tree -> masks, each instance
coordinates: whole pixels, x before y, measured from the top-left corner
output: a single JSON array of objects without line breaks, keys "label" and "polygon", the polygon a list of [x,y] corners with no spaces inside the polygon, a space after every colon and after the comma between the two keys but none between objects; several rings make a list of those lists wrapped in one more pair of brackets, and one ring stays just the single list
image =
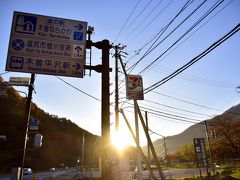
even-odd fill
[{"label": "tree", "polygon": [[211,140],[212,149],[213,153],[215,159],[234,158],[240,157],[240,117],[238,114],[234,113],[226,113],[224,114],[216,117],[212,123],[211,121],[210,127],[211,127],[210,131],[214,132],[214,139]]},{"label": "tree", "polygon": [[[60,118],[56,115],[52,115],[39,108],[36,104],[32,103],[31,114],[31,118],[39,120],[38,130],[43,136],[43,145],[41,148],[33,149],[33,144],[34,130],[29,135],[29,140],[27,144],[27,150],[25,160],[25,165],[34,169],[35,170],[45,170],[54,167],[60,166],[60,164],[64,164],[68,166],[75,166],[78,158],[82,153],[82,136],[85,131],[85,148],[84,159],[86,164],[97,164],[98,157],[91,152],[98,146],[95,143],[97,136],[90,133],[77,126],[76,124],[65,118]],[[7,89],[7,96],[0,96],[0,135],[6,135],[6,140],[0,140],[0,173],[5,172],[3,173],[9,172],[10,168],[18,165],[19,163],[18,154],[21,153],[20,149],[22,146],[21,142],[22,138],[21,132],[25,129],[25,123],[23,126],[26,99],[19,94],[13,87],[9,86]],[[0,85],[2,84],[3,80],[0,75]]]},{"label": "tree", "polygon": [[195,161],[195,155],[194,148],[193,144],[188,144],[184,145],[179,149],[177,154],[178,154],[179,157],[181,162],[191,162]]}]

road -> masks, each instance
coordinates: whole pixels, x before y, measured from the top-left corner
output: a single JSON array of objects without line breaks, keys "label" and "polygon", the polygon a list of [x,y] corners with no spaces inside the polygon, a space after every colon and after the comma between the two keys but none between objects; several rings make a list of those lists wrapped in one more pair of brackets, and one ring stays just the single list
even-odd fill
[{"label": "road", "polygon": [[[163,172],[167,180],[168,179],[172,179],[183,178],[200,176],[198,168],[181,169],[175,168],[163,168]],[[70,172],[76,171],[74,170],[68,169],[70,170],[64,170],[53,172],[44,172],[34,173],[34,174],[36,177],[36,179],[43,180],[49,179],[50,177],[54,176],[56,177],[57,175],[60,179],[60,176],[64,176],[66,174],[70,174]],[[149,174],[148,170],[144,171],[143,170],[142,176],[144,180],[149,178]],[[10,180],[10,175],[5,175],[7,176],[0,176],[0,180]],[[32,175],[24,175],[24,176],[23,180],[30,180],[32,179]],[[202,168],[202,175],[205,176],[206,176],[206,169],[204,168]],[[157,178],[160,177],[158,171],[155,170],[154,173]],[[88,173],[87,171],[86,173]],[[90,171],[89,173],[91,173]]]},{"label": "road", "polygon": [[[48,179],[53,176],[63,175],[67,173],[69,173],[73,171],[73,169],[69,169],[67,170],[61,170],[53,172],[40,172],[34,173],[33,171],[33,175],[25,175],[23,176],[23,180],[32,180],[32,176],[35,175],[36,179],[42,180],[47,179]],[[10,175],[3,175],[5,176],[0,176],[0,180],[10,180]]]},{"label": "road", "polygon": [[[38,173],[34,173],[32,174],[37,176],[35,177],[38,179],[43,179],[48,177],[52,177],[50,176],[55,172],[40,172]],[[4,176],[0,176],[0,180],[10,180],[10,175],[6,175]],[[32,180],[32,175],[24,175],[23,178],[23,180]]]},{"label": "road", "polygon": [[[178,168],[163,168],[163,172],[167,180],[168,179],[173,179],[182,178],[193,177],[200,176],[199,169],[197,168],[180,169]],[[148,170],[144,171],[143,172],[143,179],[148,179],[149,175],[149,174]],[[204,168],[202,168],[201,171],[202,171],[202,175],[205,176],[207,175],[206,169]],[[160,177],[158,171],[156,170],[154,170],[154,174],[157,178]]]}]

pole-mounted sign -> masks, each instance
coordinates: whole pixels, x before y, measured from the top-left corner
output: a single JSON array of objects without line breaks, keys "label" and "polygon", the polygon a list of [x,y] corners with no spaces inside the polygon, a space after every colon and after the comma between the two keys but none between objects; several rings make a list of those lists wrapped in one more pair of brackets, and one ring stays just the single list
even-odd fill
[{"label": "pole-mounted sign", "polygon": [[39,121],[35,119],[31,119],[31,121],[29,123],[29,129],[32,130],[38,130],[38,127]]},{"label": "pole-mounted sign", "polygon": [[204,138],[195,138],[193,139],[194,145],[195,153],[198,167],[206,167],[207,165],[207,158],[206,147]]},{"label": "pole-mounted sign", "polygon": [[10,71],[32,73],[55,75],[77,77],[83,78],[85,72],[83,71],[86,59],[86,40],[87,22],[78,21],[54,17],[45,16],[19,12],[14,12],[10,39],[6,67],[6,71]]},{"label": "pole-mounted sign", "polygon": [[30,78],[26,77],[11,77],[10,76],[8,85],[15,86],[29,86],[30,82]]},{"label": "pole-mounted sign", "polygon": [[126,91],[127,91],[126,93],[127,99],[139,100],[143,100],[144,99],[143,90],[143,84],[142,77],[139,75],[127,75],[126,78]]}]

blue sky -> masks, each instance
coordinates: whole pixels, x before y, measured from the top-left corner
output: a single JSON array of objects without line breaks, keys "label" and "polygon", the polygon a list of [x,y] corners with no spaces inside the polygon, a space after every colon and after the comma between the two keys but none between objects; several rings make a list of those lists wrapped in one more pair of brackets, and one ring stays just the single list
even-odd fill
[{"label": "blue sky", "polygon": [[[123,50],[129,54],[124,60],[128,68],[140,59],[150,45],[146,46],[137,56],[137,51],[153,38],[157,33],[167,25],[187,1],[140,0],[134,11],[133,10],[138,0],[127,1],[107,0],[99,1],[95,0],[85,1],[70,0],[66,1],[51,0],[47,1],[15,0],[0,0],[0,20],[2,24],[0,30],[1,37],[0,50],[0,73],[4,73],[11,27],[13,11],[18,11],[63,18],[84,21],[95,28],[92,40],[96,42],[106,39],[115,44],[119,43],[128,46]],[[173,79],[144,96],[146,100],[139,102],[140,105],[153,110],[194,119],[198,121],[210,118],[239,103],[240,95],[236,93],[236,87],[240,85],[240,72],[239,49],[240,36],[238,32],[195,64]],[[240,0],[226,0],[217,8],[165,55],[145,72],[141,74],[143,78],[144,88],[148,87],[166,76],[192,59],[228,32],[240,22]],[[54,76],[48,75],[37,75],[35,86],[36,92],[33,96],[33,101],[41,108],[49,113],[70,119],[81,127],[95,134],[101,135],[101,103],[85,95],[69,86]],[[138,74],[145,67],[164,52],[170,46],[208,10],[218,0],[209,0],[171,35],[138,64],[131,74]],[[149,125],[151,129],[165,136],[177,134],[194,124],[149,114]],[[101,75],[93,71],[91,77],[87,75],[83,78],[60,77],[69,83],[101,100]],[[203,1],[195,0],[175,20],[164,33],[159,40],[165,37]],[[101,51],[93,48],[92,63],[94,65],[101,63]],[[30,77],[30,74],[11,72],[3,75],[4,80],[8,81],[9,77]],[[126,112],[134,128],[133,109],[126,103],[122,106]],[[120,89],[120,101],[125,103],[125,87]],[[111,93],[114,89],[114,72],[110,74]],[[114,114],[111,114],[111,121],[114,128]],[[110,58],[111,66],[114,69],[114,59]],[[120,120],[120,126],[126,129],[124,122]],[[27,93],[27,88],[16,88]],[[153,140],[160,137],[152,135]],[[114,96],[111,96],[111,102],[114,102]],[[114,113],[113,106],[110,111]],[[180,101],[192,102],[192,104]],[[142,139],[143,145],[146,140]],[[204,109],[202,106],[210,107]],[[196,113],[191,113],[185,111],[191,111]]]}]

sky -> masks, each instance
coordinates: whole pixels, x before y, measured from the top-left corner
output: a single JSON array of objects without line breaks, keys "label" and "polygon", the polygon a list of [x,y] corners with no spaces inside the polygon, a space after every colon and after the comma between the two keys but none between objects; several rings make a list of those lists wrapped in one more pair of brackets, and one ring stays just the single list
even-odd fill
[{"label": "sky", "polygon": [[[127,46],[122,50],[128,54],[122,58],[127,70],[142,58],[135,68],[127,73],[142,76],[144,89],[161,80],[185,64],[204,51],[215,42],[233,29],[240,21],[240,0],[225,0],[218,6],[195,27],[189,30],[215,3],[222,2],[217,0],[205,1],[201,0],[183,1],[171,0],[167,1],[161,0],[124,0],[120,1],[114,0],[94,0],[84,1],[70,0],[66,1],[48,0],[43,1],[37,0],[0,0],[0,20],[2,24],[0,30],[1,37],[0,50],[0,73],[5,81],[9,81],[9,77],[30,77],[29,73],[6,72],[5,70],[13,13],[17,11],[88,22],[88,26],[94,27],[92,38],[93,42],[101,41],[105,38],[115,45]],[[240,96],[236,87],[240,86],[240,63],[239,59],[240,51],[240,34],[239,31],[183,72],[169,81],[150,92],[144,95],[144,100],[139,100],[138,102],[142,110],[148,112],[149,129],[163,136],[170,136],[180,133],[193,124],[213,117],[240,103]],[[82,128],[94,134],[101,135],[101,102],[88,96],[65,83],[54,75],[45,75],[37,74],[34,86],[33,102],[48,113],[69,119]],[[88,70],[83,78],[61,77],[64,81],[96,98],[101,100],[101,74],[92,71],[90,76]],[[120,97],[120,106],[126,114],[133,129],[134,129],[134,112],[132,100],[126,100],[124,75],[119,67]],[[115,128],[114,101],[115,74],[113,70],[110,74],[110,92],[114,92],[111,96],[111,133]],[[131,138],[124,121],[120,118],[121,141],[129,143]],[[92,65],[101,64],[101,51],[93,47],[92,52]],[[113,56],[114,50],[112,49],[110,55],[110,67],[114,69],[115,63]],[[141,58],[151,45],[155,48],[146,57]],[[146,144],[146,140],[143,136],[142,130],[140,130],[140,141],[142,145]],[[16,87],[17,90],[27,92],[27,87]],[[159,139],[159,135],[151,134],[152,140]],[[145,70],[141,71],[157,58],[156,62]],[[203,4],[191,16],[187,18],[202,2]],[[178,13],[187,2],[186,8],[182,12]],[[86,58],[86,63],[89,64],[89,58]]]}]

